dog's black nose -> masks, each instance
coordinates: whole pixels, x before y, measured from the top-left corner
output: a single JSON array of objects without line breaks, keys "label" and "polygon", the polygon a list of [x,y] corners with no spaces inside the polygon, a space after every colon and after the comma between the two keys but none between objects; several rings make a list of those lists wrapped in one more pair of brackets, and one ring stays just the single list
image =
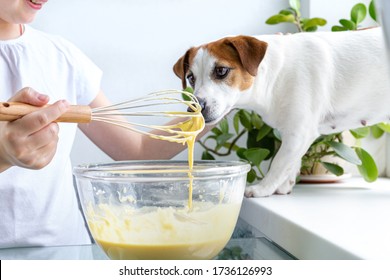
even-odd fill
[{"label": "dog's black nose", "polygon": [[[206,106],[206,102],[202,99],[199,99],[198,97],[198,102],[201,107],[202,111],[201,109],[202,112],[204,110]],[[190,107],[188,107],[187,110],[189,112],[193,112],[192,108]]]}]

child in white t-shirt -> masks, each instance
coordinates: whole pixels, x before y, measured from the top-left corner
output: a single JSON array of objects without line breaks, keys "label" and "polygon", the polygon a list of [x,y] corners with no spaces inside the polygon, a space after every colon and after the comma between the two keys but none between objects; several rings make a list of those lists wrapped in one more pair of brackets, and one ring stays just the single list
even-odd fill
[{"label": "child in white t-shirt", "polygon": [[[0,101],[17,101],[39,106],[53,104],[13,122],[0,122],[0,247],[66,245],[91,243],[78,204],[72,180],[71,165],[69,157],[77,126],[73,124],[59,124],[52,122],[66,111],[70,103],[74,104],[89,105],[94,108],[108,105],[109,103],[100,88],[101,72],[83,53],[70,43],[60,37],[46,34],[24,24],[31,22],[37,13],[45,4],[46,0],[0,0]],[[97,122],[78,126],[94,143],[115,160],[132,159],[145,159],[170,158],[184,149],[183,145],[156,140],[118,127]]]}]

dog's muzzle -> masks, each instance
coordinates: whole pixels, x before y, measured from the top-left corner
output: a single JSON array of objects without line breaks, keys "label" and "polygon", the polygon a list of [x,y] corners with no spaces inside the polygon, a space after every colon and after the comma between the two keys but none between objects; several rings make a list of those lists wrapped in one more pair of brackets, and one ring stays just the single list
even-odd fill
[{"label": "dog's muzzle", "polygon": [[[198,102],[201,107],[201,112],[204,118],[206,123],[209,123],[215,121],[215,119],[212,115],[209,107],[207,107],[207,104],[205,100],[198,98]],[[193,112],[193,111],[189,106],[187,110],[189,112]]]},{"label": "dog's muzzle", "polygon": [[[202,111],[201,109],[202,115],[204,110],[205,110],[206,103],[203,99],[199,99],[198,97],[198,102],[201,107]],[[187,109],[188,112],[193,112],[193,111],[189,106]]]}]

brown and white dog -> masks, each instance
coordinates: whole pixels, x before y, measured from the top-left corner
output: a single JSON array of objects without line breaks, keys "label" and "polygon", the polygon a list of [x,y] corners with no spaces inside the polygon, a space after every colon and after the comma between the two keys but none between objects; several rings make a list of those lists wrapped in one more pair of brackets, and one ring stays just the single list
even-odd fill
[{"label": "brown and white dog", "polygon": [[183,88],[189,82],[203,107],[203,113],[206,123],[215,124],[234,108],[241,108],[256,111],[266,123],[279,131],[282,138],[282,144],[272,163],[269,171],[259,184],[247,187],[246,195],[256,197],[290,193],[301,165],[301,158],[318,136],[333,133],[390,120],[390,76],[387,63],[384,42],[380,27],[362,31],[301,33],[283,36],[279,35],[245,36],[228,37],[197,47],[190,48],[174,65],[174,72],[182,81]]}]

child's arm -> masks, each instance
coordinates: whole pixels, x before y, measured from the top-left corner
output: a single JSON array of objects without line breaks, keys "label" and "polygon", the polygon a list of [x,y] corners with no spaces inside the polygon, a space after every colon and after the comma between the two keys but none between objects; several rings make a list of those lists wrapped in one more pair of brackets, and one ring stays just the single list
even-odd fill
[{"label": "child's arm", "polygon": [[[13,166],[18,166],[33,169],[38,169],[42,168],[48,164],[55,154],[58,140],[58,133],[59,129],[57,123],[52,122],[65,112],[69,106],[66,101],[57,101],[56,103],[43,109],[25,116],[17,120],[10,122],[0,122],[0,173]],[[42,106],[48,103],[49,99],[47,95],[42,95],[30,88],[25,88],[20,91],[8,101],[16,101],[26,103],[37,106]]]},{"label": "child's arm", "polygon": [[[91,139],[98,147],[115,160],[156,159],[167,159],[171,158],[186,148],[186,146],[181,144],[160,140],[153,139],[148,136],[115,126],[99,122],[93,122],[89,124],[79,124],[80,129],[85,133],[87,137]],[[110,103],[102,92],[100,92],[93,102],[89,105],[93,108],[110,105]],[[205,128],[201,133],[200,136],[204,135],[209,129]]]}]

